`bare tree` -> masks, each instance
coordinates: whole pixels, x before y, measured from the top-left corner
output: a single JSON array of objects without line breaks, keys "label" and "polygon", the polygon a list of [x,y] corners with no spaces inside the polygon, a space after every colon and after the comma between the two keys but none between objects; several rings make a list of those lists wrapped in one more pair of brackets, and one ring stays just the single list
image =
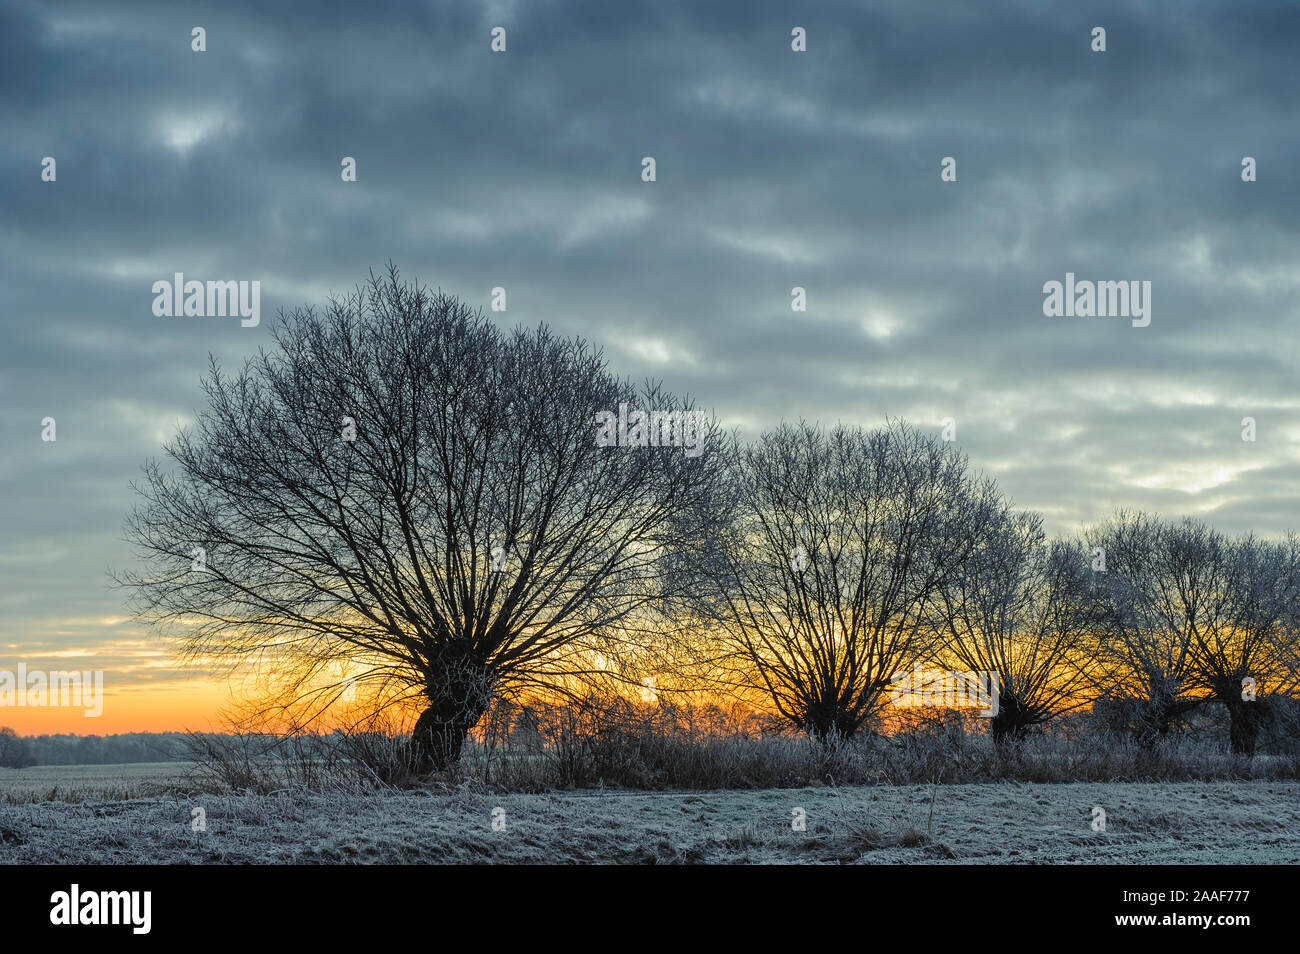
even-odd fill
[{"label": "bare tree", "polygon": [[924,626],[923,608],[970,549],[996,505],[996,488],[967,474],[964,457],[899,422],[872,432],[840,426],[828,433],[812,425],[784,426],[766,433],[739,456],[735,481],[736,518],[727,530],[718,530],[709,575],[715,586],[704,610],[732,651],[738,684],[765,692],[781,715],[818,739],[852,735],[883,703],[893,674],[926,651],[934,634]]},{"label": "bare tree", "polygon": [[967,553],[960,572],[948,575],[936,601],[936,627],[946,634],[942,644],[943,657],[968,671],[994,674],[998,681],[997,710],[991,721],[991,736],[999,742],[1018,737],[1024,730],[1087,704],[1093,658],[1086,641],[1100,622],[1089,561],[1078,541],[1047,541],[1040,514],[1006,510]]},{"label": "bare tree", "polygon": [[1189,712],[1204,703],[1203,682],[1197,674],[1198,634],[1226,625],[1230,614],[1230,564],[1227,541],[1204,523],[1188,519],[1177,525],[1144,514],[1120,510],[1112,519],[1086,533],[1087,544],[1104,564],[1105,635],[1100,647],[1099,687],[1111,697],[1139,700],[1138,723],[1148,741],[1169,734]]},{"label": "bare tree", "polygon": [[690,410],[653,384],[639,390],[609,374],[603,356],[581,340],[556,338],[546,327],[505,333],[453,297],[401,282],[393,267],[349,295],[279,316],[273,343],[230,378],[213,362],[204,382],[207,409],[165,449],[175,467],[149,462],[127,533],[146,559],[147,571],[118,577],[134,589],[139,614],[176,632],[181,649],[198,663],[270,667],[287,697],[305,704],[308,719],[338,697],[345,683],[368,689],[374,708],[418,704],[413,740],[426,770],[454,762],[470,729],[503,686],[554,686],[594,668],[654,619],[683,577],[664,570],[672,555],[691,544],[692,515],[707,510],[723,469],[717,425],[705,421],[701,454],[680,446],[600,446],[597,412],[617,412],[622,402],[644,411]]},{"label": "bare tree", "polygon": [[1297,607],[1300,602],[1300,542],[1294,534],[1277,543],[1261,541],[1249,534],[1228,544],[1223,555],[1226,603],[1225,611],[1204,617],[1191,627],[1193,661],[1191,682],[1224,705],[1228,713],[1231,748],[1237,753],[1254,755],[1258,736],[1272,699],[1293,693],[1298,684]]}]

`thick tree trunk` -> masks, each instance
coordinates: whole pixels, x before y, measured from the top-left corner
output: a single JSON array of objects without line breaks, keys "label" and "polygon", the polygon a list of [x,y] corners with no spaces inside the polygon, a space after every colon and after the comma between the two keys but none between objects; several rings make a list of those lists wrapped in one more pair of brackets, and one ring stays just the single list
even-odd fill
[{"label": "thick tree trunk", "polygon": [[859,727],[861,720],[854,718],[840,708],[836,700],[809,707],[805,715],[805,729],[811,737],[824,744],[852,736]]},{"label": "thick tree trunk", "polygon": [[1260,725],[1262,721],[1262,710],[1259,702],[1245,701],[1238,698],[1231,698],[1226,701],[1230,722],[1230,736],[1232,751],[1236,754],[1255,756]]},{"label": "thick tree trunk", "polygon": [[1139,714],[1140,726],[1139,738],[1144,744],[1153,745],[1168,737],[1172,732],[1182,712],[1177,693],[1177,685],[1170,680],[1153,680],[1148,687],[1149,697]]},{"label": "thick tree trunk", "polygon": [[415,768],[420,773],[444,770],[458,762],[468,734],[487,710],[492,697],[493,681],[487,668],[473,659],[463,657],[430,674],[427,694],[430,704],[420,715],[413,730],[412,743]]},{"label": "thick tree trunk", "polygon": [[1141,743],[1148,746],[1153,746],[1170,736],[1173,729],[1173,714],[1171,709],[1158,705],[1150,705],[1142,715],[1139,727],[1138,738]]},{"label": "thick tree trunk", "polygon": [[990,733],[995,745],[1003,745],[1011,743],[1022,737],[1024,730],[1028,727],[1030,714],[1014,695],[1000,694],[998,702],[998,711],[990,720]]},{"label": "thick tree trunk", "polygon": [[413,730],[412,740],[417,771],[424,773],[443,770],[459,761],[462,749],[468,734],[478,720],[438,711],[438,707],[430,707],[421,714]]}]

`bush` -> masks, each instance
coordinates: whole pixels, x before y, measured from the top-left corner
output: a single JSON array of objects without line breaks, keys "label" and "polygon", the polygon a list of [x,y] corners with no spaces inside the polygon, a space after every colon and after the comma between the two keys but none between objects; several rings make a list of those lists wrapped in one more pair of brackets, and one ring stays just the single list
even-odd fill
[{"label": "bush", "polygon": [[302,732],[278,736],[270,733],[246,731],[235,728],[224,734],[191,733],[190,754],[199,775],[223,789],[261,793],[289,789],[358,791],[409,787],[420,781],[416,771],[416,760],[409,735],[375,717],[349,731],[336,730],[328,734]]}]

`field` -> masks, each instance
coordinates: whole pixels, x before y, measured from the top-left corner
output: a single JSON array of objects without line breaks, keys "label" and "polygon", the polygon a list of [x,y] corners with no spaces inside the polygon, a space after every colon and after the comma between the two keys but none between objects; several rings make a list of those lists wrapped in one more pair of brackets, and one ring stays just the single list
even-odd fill
[{"label": "field", "polygon": [[[0,771],[0,863],[831,863],[1300,864],[1300,784],[1280,781],[1034,784],[1019,782],[692,792],[563,791],[546,794],[498,794],[468,786],[458,790],[389,792],[360,795],[287,791],[264,794],[203,794],[189,783],[184,763],[115,766],[64,766]],[[1105,831],[1094,831],[1095,807],[1105,811]]]},{"label": "field", "polygon": [[164,762],[111,765],[73,765],[35,766],[22,769],[0,768],[0,802],[43,800],[53,801],[122,800],[187,790],[193,767],[184,762]]}]

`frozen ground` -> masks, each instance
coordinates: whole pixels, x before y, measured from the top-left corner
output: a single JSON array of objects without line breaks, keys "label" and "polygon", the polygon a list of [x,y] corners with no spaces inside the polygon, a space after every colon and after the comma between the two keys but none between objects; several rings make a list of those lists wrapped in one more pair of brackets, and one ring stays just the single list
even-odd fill
[{"label": "frozen ground", "polygon": [[[1033,785],[1023,783],[712,792],[560,792],[542,795],[503,795],[479,791],[354,796],[285,792],[266,795],[181,795],[184,765],[0,769],[0,822],[0,863],[391,863],[459,862],[570,863],[1237,863],[1300,864],[1300,784],[1269,782],[1136,784],[1100,783]],[[172,794],[113,801],[114,792],[149,791],[149,785]],[[76,801],[36,801],[58,785]],[[1106,831],[1093,831],[1094,806],[1105,810]],[[794,831],[795,809],[802,810],[806,831]],[[206,831],[193,831],[200,807]]]},{"label": "frozen ground", "polygon": [[186,762],[102,765],[35,766],[18,770],[0,768],[0,812],[5,802],[40,800],[65,801],[79,801],[89,798],[101,800],[119,800],[172,792],[194,787],[189,781],[193,773],[191,764]]}]

